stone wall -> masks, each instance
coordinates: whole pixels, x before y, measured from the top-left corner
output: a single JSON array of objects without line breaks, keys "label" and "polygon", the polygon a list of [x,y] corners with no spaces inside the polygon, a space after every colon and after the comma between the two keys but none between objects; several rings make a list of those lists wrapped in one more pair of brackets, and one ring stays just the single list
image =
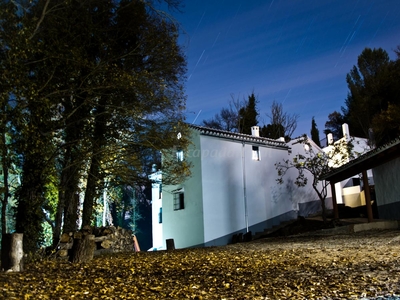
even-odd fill
[{"label": "stone wall", "polygon": [[86,227],[79,231],[75,232],[63,233],[60,239],[59,247],[58,245],[57,250],[57,256],[62,258],[66,258],[70,255],[70,251],[72,248],[74,239],[76,239],[83,235],[93,234],[95,236],[94,240],[96,244],[94,255],[99,255],[103,253],[131,252],[140,250],[137,246],[135,251],[135,237],[131,230],[127,230],[120,227],[109,226],[107,227]]}]

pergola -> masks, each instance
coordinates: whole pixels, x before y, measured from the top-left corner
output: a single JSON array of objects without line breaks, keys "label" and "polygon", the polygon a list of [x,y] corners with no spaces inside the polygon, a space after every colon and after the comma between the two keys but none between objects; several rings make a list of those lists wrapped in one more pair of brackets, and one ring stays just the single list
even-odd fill
[{"label": "pergola", "polygon": [[331,187],[334,216],[335,218],[339,218],[338,208],[336,199],[335,184],[336,183],[361,173],[362,174],[365,196],[367,210],[368,222],[372,222],[373,218],[371,204],[370,188],[368,182],[367,171],[400,157],[400,137],[391,142],[380,147],[372,150],[345,164],[322,176],[320,180],[325,180],[330,182]]}]

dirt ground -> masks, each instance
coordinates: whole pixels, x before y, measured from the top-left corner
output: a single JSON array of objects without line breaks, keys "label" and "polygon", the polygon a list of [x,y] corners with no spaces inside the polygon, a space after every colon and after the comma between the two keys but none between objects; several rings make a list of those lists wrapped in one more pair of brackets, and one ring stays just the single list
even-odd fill
[{"label": "dirt ground", "polygon": [[[324,284],[324,288],[329,287],[328,297],[315,297],[319,299],[400,299],[400,230],[372,230],[353,233],[335,234],[331,232],[325,234],[319,230],[315,231],[305,232],[292,235],[264,238],[245,243],[229,245],[227,247],[234,251],[264,251],[268,253],[292,253],[304,262],[304,273],[299,266],[300,262],[296,261],[297,267],[295,272],[290,271],[286,274],[296,282],[301,281],[300,277],[308,277],[311,291],[300,295],[306,298],[314,298],[312,285],[315,284],[315,290],[321,291],[319,285]],[[278,254],[277,260],[281,259],[280,254]],[[291,293],[291,297],[297,296]]]},{"label": "dirt ground", "polygon": [[0,273],[0,299],[174,299],[224,299],[229,300],[250,299],[254,300],[301,299],[364,299],[400,299],[400,230],[375,230],[352,233],[340,231],[318,230],[320,223],[311,222],[291,224],[279,233],[287,236],[268,237],[252,241],[217,247],[195,248],[164,251],[124,253],[99,257],[86,264],[71,264],[66,261],[46,260],[26,265],[26,271],[19,273]]}]

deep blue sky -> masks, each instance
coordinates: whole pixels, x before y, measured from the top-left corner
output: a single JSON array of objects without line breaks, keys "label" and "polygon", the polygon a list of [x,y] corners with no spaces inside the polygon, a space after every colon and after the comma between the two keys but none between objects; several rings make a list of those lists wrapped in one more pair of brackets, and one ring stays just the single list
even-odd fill
[{"label": "deep blue sky", "polygon": [[329,114],[343,106],[347,93],[346,75],[357,62],[357,57],[365,47],[385,49],[391,58],[395,58],[394,50],[400,43],[400,0],[394,0],[225,0],[186,0],[181,13],[173,13],[183,30],[181,41],[188,63],[186,91],[187,97],[187,122],[196,124],[215,115],[223,107],[227,107],[232,95],[241,99],[246,98],[253,90],[258,98],[260,114],[259,125],[268,124],[267,114],[274,100],[283,104],[283,110],[290,114],[296,113],[300,116],[297,129],[292,137],[306,133],[310,136],[311,120],[314,115],[322,138],[325,123]]}]

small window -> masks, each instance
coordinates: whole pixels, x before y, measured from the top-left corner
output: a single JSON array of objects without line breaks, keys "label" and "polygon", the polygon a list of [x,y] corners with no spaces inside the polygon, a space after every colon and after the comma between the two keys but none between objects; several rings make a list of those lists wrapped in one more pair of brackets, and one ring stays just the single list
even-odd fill
[{"label": "small window", "polygon": [[159,199],[162,199],[162,185],[160,182],[159,187]]},{"label": "small window", "polygon": [[160,207],[158,217],[158,221],[160,225],[162,222],[162,207]]},{"label": "small window", "polygon": [[253,160],[258,161],[260,160],[260,156],[259,147],[257,146],[252,146],[252,158]]},{"label": "small window", "polygon": [[185,159],[184,158],[183,150],[178,149],[176,153],[177,159],[177,160],[181,162]]},{"label": "small window", "polygon": [[180,191],[173,194],[174,198],[173,200],[174,202],[174,210],[180,210],[184,209],[184,194],[183,190]]}]

